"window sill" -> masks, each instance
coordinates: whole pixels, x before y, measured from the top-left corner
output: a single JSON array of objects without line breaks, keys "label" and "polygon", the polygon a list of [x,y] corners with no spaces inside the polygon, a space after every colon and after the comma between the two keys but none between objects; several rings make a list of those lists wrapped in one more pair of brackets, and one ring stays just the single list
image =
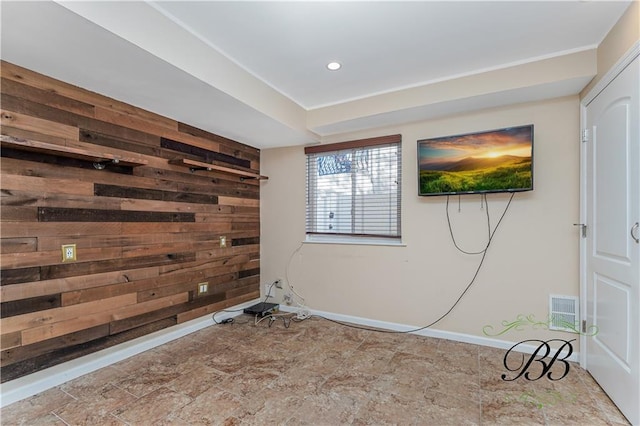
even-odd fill
[{"label": "window sill", "polygon": [[353,245],[382,246],[405,247],[407,246],[400,239],[369,237],[357,237],[345,235],[344,236],[338,235],[307,235],[303,243],[306,244],[330,244]]}]

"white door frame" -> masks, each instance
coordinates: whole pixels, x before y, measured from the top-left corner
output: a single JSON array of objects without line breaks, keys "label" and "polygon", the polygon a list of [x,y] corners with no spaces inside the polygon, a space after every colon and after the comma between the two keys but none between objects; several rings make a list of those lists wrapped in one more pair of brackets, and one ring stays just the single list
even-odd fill
[{"label": "white door frame", "polygon": [[[586,217],[586,165],[586,148],[583,142],[583,129],[586,129],[586,111],[587,107],[596,97],[601,92],[637,57],[640,56],[640,39],[629,49],[587,94],[580,102],[580,203],[580,223],[585,225]],[[580,237],[580,269],[579,273],[580,281],[580,303],[581,323],[586,320],[587,311],[586,249],[586,238]],[[580,355],[579,359],[581,367],[587,369],[587,341],[584,334],[580,340]],[[591,232],[588,228],[586,232]]]}]

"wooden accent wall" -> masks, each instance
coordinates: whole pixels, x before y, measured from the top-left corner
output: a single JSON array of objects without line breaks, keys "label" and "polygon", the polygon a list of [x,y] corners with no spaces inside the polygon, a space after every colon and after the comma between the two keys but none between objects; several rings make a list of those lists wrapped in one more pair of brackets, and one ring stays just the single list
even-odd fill
[{"label": "wooden accent wall", "polygon": [[[22,149],[3,143],[0,182],[1,371],[3,382],[154,331],[200,317],[226,307],[259,297],[260,266],[259,215],[260,181],[224,172],[191,169],[170,163],[185,158],[259,175],[260,157],[259,150],[10,64],[1,62],[1,131],[4,140],[32,141],[123,158],[140,160],[141,165],[133,166],[105,161],[103,170],[95,169],[93,161],[71,156]],[[77,261],[62,263],[62,244],[77,244]],[[198,296],[197,284],[207,281],[209,292]],[[221,249],[219,236],[227,237],[227,246]]]}]

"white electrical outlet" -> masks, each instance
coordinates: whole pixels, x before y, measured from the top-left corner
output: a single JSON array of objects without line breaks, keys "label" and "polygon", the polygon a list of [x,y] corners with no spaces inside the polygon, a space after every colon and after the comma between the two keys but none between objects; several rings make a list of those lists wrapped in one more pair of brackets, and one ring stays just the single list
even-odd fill
[{"label": "white electrical outlet", "polygon": [[77,260],[76,255],[76,244],[67,244],[61,246],[62,254],[62,262],[72,262]]},{"label": "white electrical outlet", "polygon": [[288,293],[283,296],[283,302],[287,305],[291,305],[293,302],[293,295],[290,293]]},{"label": "white electrical outlet", "polygon": [[198,295],[209,292],[208,291],[208,282],[198,283]]}]

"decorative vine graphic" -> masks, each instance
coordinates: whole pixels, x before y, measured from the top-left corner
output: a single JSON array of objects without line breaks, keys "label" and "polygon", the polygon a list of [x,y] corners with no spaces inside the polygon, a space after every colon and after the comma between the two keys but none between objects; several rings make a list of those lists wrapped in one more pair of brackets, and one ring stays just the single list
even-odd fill
[{"label": "decorative vine graphic", "polygon": [[582,332],[576,328],[575,324],[567,322],[559,318],[550,317],[547,321],[536,320],[533,314],[527,315],[519,314],[514,321],[503,320],[501,323],[502,329],[498,331],[491,325],[485,325],[482,330],[484,335],[494,337],[502,335],[512,330],[519,331],[523,331],[526,327],[530,327],[535,330],[538,329],[549,330],[549,325],[553,323],[564,327],[569,332],[591,337],[595,336],[598,332],[598,327],[594,325],[588,327],[586,332]]},{"label": "decorative vine graphic", "polygon": [[515,402],[519,402],[525,404],[532,404],[539,409],[545,406],[552,406],[560,402],[573,403],[577,402],[577,395],[573,393],[563,393],[553,390],[546,390],[542,392],[530,391],[526,391],[519,395],[508,396],[503,400],[508,403]]}]

